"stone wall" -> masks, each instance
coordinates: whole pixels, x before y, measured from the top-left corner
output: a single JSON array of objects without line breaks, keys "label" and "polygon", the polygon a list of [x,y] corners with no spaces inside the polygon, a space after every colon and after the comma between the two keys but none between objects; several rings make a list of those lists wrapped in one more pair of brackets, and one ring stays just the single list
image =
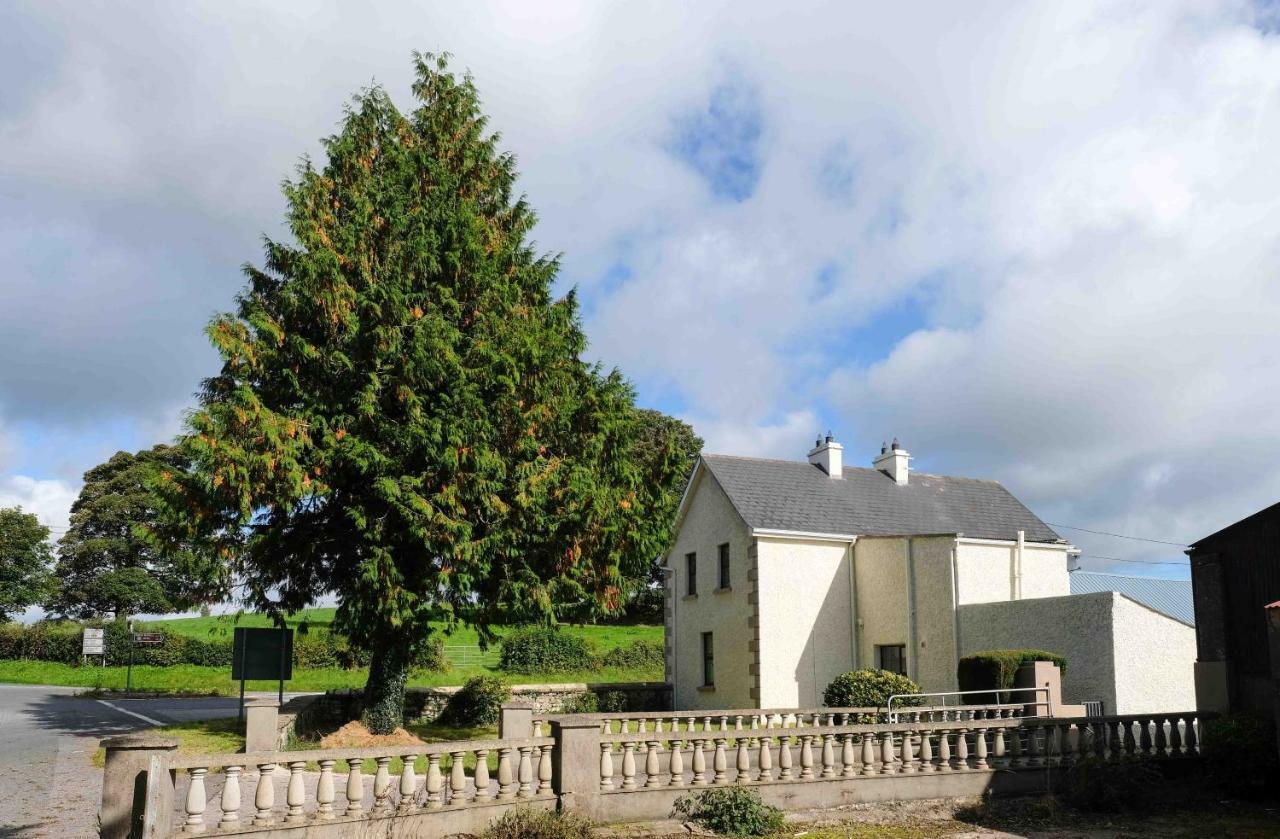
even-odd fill
[{"label": "stone wall", "polygon": [[[535,717],[563,712],[565,703],[589,693],[599,696],[603,703],[611,703],[619,711],[634,712],[671,710],[671,685],[661,682],[638,682],[634,683],[578,683],[517,685],[512,687],[512,698],[533,702]],[[297,735],[304,737],[332,730],[359,716],[362,691],[357,689],[339,689],[314,698],[299,711],[296,726]],[[460,690],[459,685],[433,688],[410,687],[405,691],[405,723],[433,722],[444,709],[451,697]]]}]

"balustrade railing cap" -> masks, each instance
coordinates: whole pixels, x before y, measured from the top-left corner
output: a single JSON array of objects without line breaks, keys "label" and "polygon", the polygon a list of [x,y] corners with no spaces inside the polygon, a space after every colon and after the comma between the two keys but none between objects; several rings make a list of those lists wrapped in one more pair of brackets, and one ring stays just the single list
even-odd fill
[{"label": "balustrade railing cap", "polygon": [[551,718],[552,725],[562,728],[599,728],[607,717],[600,714],[568,714],[564,715],[558,715]]},{"label": "balustrade railing cap", "polygon": [[532,710],[536,709],[536,704],[534,701],[525,699],[512,699],[502,703],[501,707],[505,709],[528,710]]},{"label": "balustrade railing cap", "polygon": [[180,741],[176,738],[159,735],[140,733],[119,735],[102,740],[100,744],[105,750],[118,750],[122,749],[135,750],[165,750],[172,751],[177,749]]},{"label": "balustrade railing cap", "polygon": [[279,707],[280,703],[278,697],[247,697],[244,701],[245,707]]}]

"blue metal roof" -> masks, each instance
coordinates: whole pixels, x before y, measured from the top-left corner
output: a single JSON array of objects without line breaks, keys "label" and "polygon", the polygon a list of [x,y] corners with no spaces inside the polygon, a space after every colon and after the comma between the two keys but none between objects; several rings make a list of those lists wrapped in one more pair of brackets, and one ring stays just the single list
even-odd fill
[{"label": "blue metal roof", "polygon": [[1076,571],[1070,574],[1070,587],[1072,595],[1102,592],[1117,592],[1184,623],[1195,626],[1195,618],[1191,582],[1187,580],[1175,580],[1158,578],[1126,576],[1094,572]]}]

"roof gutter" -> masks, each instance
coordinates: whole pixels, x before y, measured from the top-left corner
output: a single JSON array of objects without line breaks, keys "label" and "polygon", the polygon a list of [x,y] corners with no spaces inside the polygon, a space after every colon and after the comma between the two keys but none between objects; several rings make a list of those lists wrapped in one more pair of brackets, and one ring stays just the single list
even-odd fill
[{"label": "roof gutter", "polygon": [[763,528],[750,528],[750,535],[759,538],[783,538],[850,543],[857,540],[859,536],[855,534],[842,534]]}]

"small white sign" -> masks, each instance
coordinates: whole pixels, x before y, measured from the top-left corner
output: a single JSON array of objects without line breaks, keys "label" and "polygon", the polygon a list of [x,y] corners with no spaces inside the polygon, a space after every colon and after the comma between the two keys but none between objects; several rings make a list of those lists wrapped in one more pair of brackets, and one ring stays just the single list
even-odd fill
[{"label": "small white sign", "polygon": [[105,655],[105,648],[104,629],[85,628],[83,632],[82,649],[82,655]]}]

